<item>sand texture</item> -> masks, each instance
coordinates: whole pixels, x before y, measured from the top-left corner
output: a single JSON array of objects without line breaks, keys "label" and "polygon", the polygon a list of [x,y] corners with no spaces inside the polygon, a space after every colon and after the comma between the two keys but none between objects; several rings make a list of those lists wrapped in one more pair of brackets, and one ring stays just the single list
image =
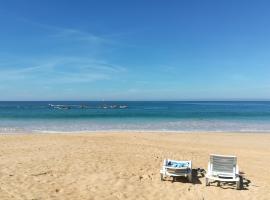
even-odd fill
[{"label": "sand texture", "polygon": [[[162,199],[166,200],[183,199],[205,199],[239,199],[243,200],[254,199],[270,199],[270,134],[196,133],[132,133],[104,133],[70,134],[12,135],[0,135],[0,200],[11,199],[39,200],[56,199],[74,200],[95,199]],[[199,173],[193,184],[189,183],[184,179],[180,179],[175,182],[169,180],[161,182],[159,171],[164,158],[193,161],[193,168],[199,168],[206,169],[210,153],[237,155],[240,169],[244,176],[244,190],[239,191],[235,189],[235,185],[222,184],[218,187],[215,182],[209,187],[205,187],[205,178]]]}]

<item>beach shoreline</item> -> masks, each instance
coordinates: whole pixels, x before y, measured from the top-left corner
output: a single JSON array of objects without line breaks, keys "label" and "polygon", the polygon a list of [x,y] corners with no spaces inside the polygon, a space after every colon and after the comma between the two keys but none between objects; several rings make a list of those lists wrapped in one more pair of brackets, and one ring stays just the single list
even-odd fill
[{"label": "beach shoreline", "polygon": [[[116,132],[98,131],[100,132],[75,133],[27,134],[0,134],[1,145],[0,150],[0,163],[1,167],[0,176],[1,185],[0,190],[0,199],[180,199],[241,199],[270,199],[270,181],[268,168],[270,161],[269,133],[246,133],[186,132],[146,132],[142,131]],[[244,190],[239,191],[232,185],[222,185],[218,187],[215,182],[210,188],[205,186],[203,177],[198,176],[193,184],[187,183],[184,179],[176,182],[167,181],[161,182],[159,172],[163,159],[168,158],[182,160],[192,160],[194,169],[206,169],[210,153],[236,155],[241,172],[245,179]]]},{"label": "beach shoreline", "polygon": [[178,130],[128,130],[122,129],[124,130],[99,130],[91,131],[93,130],[87,131],[34,131],[8,132],[1,132],[0,135],[52,135],[86,135],[91,134],[93,135],[98,134],[96,135],[105,134],[242,134],[247,135],[251,134],[252,135],[256,134],[263,135],[270,135],[270,131],[222,131],[224,130],[216,131],[207,131],[201,130],[196,131],[190,130],[192,131]]}]

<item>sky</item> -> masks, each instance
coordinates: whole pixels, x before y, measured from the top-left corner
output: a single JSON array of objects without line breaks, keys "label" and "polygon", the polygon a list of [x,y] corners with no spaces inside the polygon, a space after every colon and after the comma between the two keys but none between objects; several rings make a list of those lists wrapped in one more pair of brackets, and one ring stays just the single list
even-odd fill
[{"label": "sky", "polygon": [[221,1],[217,0],[135,0],[111,0],[45,0],[0,0],[0,100],[156,100],[270,100],[270,1],[232,0]]}]

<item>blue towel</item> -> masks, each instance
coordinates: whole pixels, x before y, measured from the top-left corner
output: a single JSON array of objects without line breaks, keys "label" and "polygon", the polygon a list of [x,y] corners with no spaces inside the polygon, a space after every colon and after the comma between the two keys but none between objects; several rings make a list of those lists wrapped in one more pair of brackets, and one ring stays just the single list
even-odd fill
[{"label": "blue towel", "polygon": [[170,161],[169,160],[168,165],[176,168],[187,167],[189,166],[189,162],[174,162]]}]

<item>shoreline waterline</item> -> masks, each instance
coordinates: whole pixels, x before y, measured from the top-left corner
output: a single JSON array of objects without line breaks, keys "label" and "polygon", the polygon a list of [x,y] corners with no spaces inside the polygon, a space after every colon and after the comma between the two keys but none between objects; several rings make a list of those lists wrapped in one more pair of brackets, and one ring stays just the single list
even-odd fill
[{"label": "shoreline waterline", "polygon": [[174,134],[198,134],[202,135],[207,134],[220,135],[218,134],[225,135],[231,135],[229,134],[236,135],[269,135],[270,131],[240,131],[242,132],[236,131],[174,131],[156,130],[150,131],[152,130],[141,131],[143,130],[113,130],[103,131],[97,130],[95,131],[72,131],[74,132],[68,131],[64,132],[58,131],[45,131],[25,132],[4,132],[0,133],[0,136],[6,136],[11,135],[9,136],[14,136],[19,135],[17,136],[32,135],[72,135],[76,136],[85,135],[94,135],[105,134],[103,135],[109,134],[107,135],[114,134],[165,134],[169,134],[167,135]]}]

